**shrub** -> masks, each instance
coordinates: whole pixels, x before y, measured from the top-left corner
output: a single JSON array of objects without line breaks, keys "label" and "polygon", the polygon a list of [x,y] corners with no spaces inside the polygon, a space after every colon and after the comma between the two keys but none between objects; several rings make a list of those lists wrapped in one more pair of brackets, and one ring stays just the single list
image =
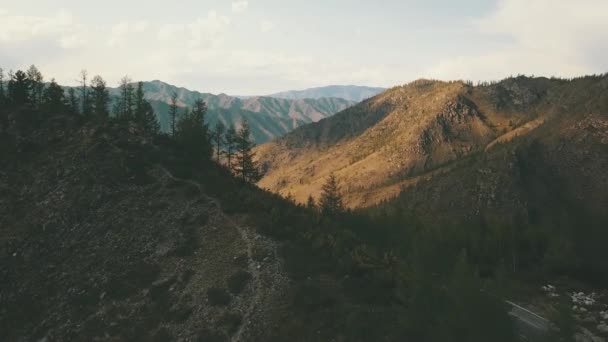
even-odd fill
[{"label": "shrub", "polygon": [[250,273],[240,270],[234,274],[229,278],[228,283],[228,288],[230,292],[236,295],[242,292],[252,277]]},{"label": "shrub", "polygon": [[224,306],[229,304],[231,299],[230,295],[225,289],[217,288],[209,288],[207,291],[207,295],[209,303],[212,305],[220,306]]}]

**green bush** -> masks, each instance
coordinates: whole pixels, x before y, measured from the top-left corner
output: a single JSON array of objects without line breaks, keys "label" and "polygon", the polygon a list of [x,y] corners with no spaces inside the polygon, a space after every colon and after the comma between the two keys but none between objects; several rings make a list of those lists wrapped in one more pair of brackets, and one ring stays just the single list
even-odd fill
[{"label": "green bush", "polygon": [[250,273],[242,270],[239,270],[229,278],[228,283],[228,288],[230,292],[236,295],[242,292],[252,277]]},{"label": "green bush", "polygon": [[231,300],[231,296],[230,295],[225,289],[219,288],[209,288],[207,291],[208,302],[212,305],[217,306],[225,306],[229,304]]}]

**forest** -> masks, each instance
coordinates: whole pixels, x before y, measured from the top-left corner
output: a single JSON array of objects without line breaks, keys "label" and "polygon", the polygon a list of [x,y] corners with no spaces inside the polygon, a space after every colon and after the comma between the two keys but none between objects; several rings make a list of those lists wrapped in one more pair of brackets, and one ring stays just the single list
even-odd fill
[{"label": "forest", "polygon": [[[121,80],[119,98],[110,98],[103,77],[96,76],[89,80],[87,71],[81,72],[79,87],[62,87],[53,80],[46,81],[36,66],[25,71],[10,72],[7,76],[0,70],[0,140],[1,172],[8,174],[29,166],[28,160],[44,149],[25,138],[60,130],[67,136],[79,130],[99,130],[113,137],[139,137],[161,151],[135,144],[121,147],[135,151],[131,162],[134,184],[157,162],[177,177],[202,184],[207,195],[218,199],[226,213],[240,216],[260,234],[279,242],[283,266],[291,284],[285,295],[285,308],[271,317],[278,329],[268,332],[267,340],[284,341],[296,335],[301,340],[378,341],[515,341],[519,338],[505,301],[524,296],[543,282],[560,277],[571,277],[599,286],[605,285],[608,274],[602,249],[591,246],[606,241],[605,226],[584,221],[584,212],[574,208],[568,213],[562,213],[564,234],[553,234],[551,225],[542,220],[535,224],[486,220],[470,224],[434,225],[420,219],[402,203],[407,196],[367,209],[350,210],[344,206],[339,178],[333,174],[327,179],[319,199],[311,198],[303,205],[256,187],[261,172],[253,153],[254,144],[246,121],[237,127],[208,126],[205,119],[206,105],[201,100],[192,108],[180,109],[175,98],[170,109],[171,127],[170,133],[161,133],[155,114],[144,96],[141,83],[133,83],[127,76]],[[554,311],[553,320],[562,326],[561,337],[553,336],[553,340],[568,340],[572,313],[567,308]],[[593,238],[568,239],[574,226],[581,225]],[[16,318],[5,312],[0,317],[3,324],[15,323]],[[213,332],[200,340],[222,340],[227,336]],[[522,168],[530,166],[529,159],[522,156]],[[121,332],[123,339],[128,340],[128,333]],[[529,168],[530,173],[543,171]]]}]

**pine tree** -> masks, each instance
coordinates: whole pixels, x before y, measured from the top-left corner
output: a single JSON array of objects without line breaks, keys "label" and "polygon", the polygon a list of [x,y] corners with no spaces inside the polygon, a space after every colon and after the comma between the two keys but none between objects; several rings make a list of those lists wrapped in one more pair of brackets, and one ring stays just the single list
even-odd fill
[{"label": "pine tree", "polygon": [[225,138],[226,146],[227,167],[230,169],[232,168],[232,161],[234,157],[237,139],[237,132],[233,124],[231,124],[226,132]]},{"label": "pine tree", "polygon": [[101,76],[98,75],[93,78],[91,82],[92,101],[92,113],[95,119],[101,121],[106,121],[109,117],[109,111],[108,107],[110,101],[109,92],[106,87],[106,83]]},{"label": "pine tree", "polygon": [[204,120],[206,112],[206,104],[202,100],[196,102],[194,107],[191,111],[187,108],[177,124],[177,141],[181,146],[195,162],[199,162],[208,160],[211,158],[212,150],[208,135],[208,128]]},{"label": "pine tree", "polygon": [[30,102],[29,91],[29,80],[25,72],[19,70],[11,75],[10,79],[8,83],[8,95],[10,102],[14,105],[18,106],[26,104]]},{"label": "pine tree", "polygon": [[42,100],[44,88],[43,76],[39,70],[37,69],[35,65],[31,65],[27,72],[27,77],[29,81],[30,100],[33,105],[37,108],[41,106],[43,99]]},{"label": "pine tree", "polygon": [[135,118],[136,122],[141,123],[143,123],[143,119],[145,112],[145,105],[146,101],[144,97],[143,84],[141,81],[137,83],[137,87],[135,93],[135,98],[134,102],[135,110],[134,109],[135,114]]},{"label": "pine tree", "polygon": [[215,125],[213,131],[211,135],[214,145],[216,153],[216,160],[218,164],[220,163],[220,159],[222,151],[222,146],[224,145],[225,139],[225,133],[226,129],[224,124],[220,121],[218,120]]},{"label": "pine tree", "polygon": [[157,117],[151,105],[148,101],[144,101],[142,111],[143,112],[141,120],[141,125],[146,132],[151,135],[157,135],[160,131],[160,125],[158,121]]},{"label": "pine tree", "polygon": [[85,69],[80,72],[80,92],[81,108],[81,112],[83,116],[88,117],[91,115],[91,104],[90,97],[87,80],[88,80],[88,73]]},{"label": "pine tree", "polygon": [[69,110],[70,110],[72,114],[74,114],[78,115],[79,113],[79,100],[76,94],[76,92],[74,88],[69,88],[68,91],[68,101],[67,99]]},{"label": "pine tree", "polygon": [[201,99],[197,99],[194,104],[193,108],[192,109],[192,113],[195,117],[198,122],[202,123],[203,126],[208,133],[208,124],[205,123],[205,117],[208,109],[206,103]]},{"label": "pine tree", "polygon": [[133,94],[134,90],[131,84],[131,79],[127,76],[125,76],[121,79],[119,87],[120,95],[116,102],[114,106],[114,112],[116,117],[122,120],[127,121],[133,119]]},{"label": "pine tree", "polygon": [[234,169],[235,173],[245,181],[250,182],[255,182],[259,180],[259,174],[257,166],[253,159],[254,155],[252,150],[255,145],[251,138],[251,133],[248,121],[244,119],[239,130],[237,132],[236,145],[236,163]]},{"label": "pine tree", "polygon": [[316,202],[313,196],[312,195],[308,195],[310,196],[308,197],[306,207],[310,209],[316,209]]},{"label": "pine tree", "polygon": [[59,113],[65,110],[66,106],[64,91],[61,86],[56,83],[54,79],[52,79],[49,85],[45,90],[43,96],[43,102],[45,109],[51,113]]},{"label": "pine tree", "polygon": [[335,174],[331,173],[322,188],[322,192],[321,197],[319,202],[320,206],[321,212],[326,215],[331,216],[338,214],[344,211],[343,203],[339,185],[337,178]]},{"label": "pine tree", "polygon": [[4,71],[1,67],[0,69],[0,106],[4,106],[6,102],[6,95],[4,85]]},{"label": "pine tree", "polygon": [[176,125],[178,118],[178,109],[177,100],[178,98],[177,93],[173,92],[171,96],[171,100],[169,109],[170,127],[170,133],[172,137],[175,137],[176,133]]},{"label": "pine tree", "polygon": [[[125,109],[132,108],[132,114],[127,113],[123,115],[126,118],[131,118],[147,133],[151,135],[155,135],[159,133],[160,129],[160,126],[155,113],[150,103],[145,98],[145,94],[143,88],[144,83],[140,81],[137,86],[130,102],[129,97],[129,90],[127,90],[125,99],[120,103],[126,104],[123,108]],[[129,87],[131,86],[128,82],[125,86]]]}]

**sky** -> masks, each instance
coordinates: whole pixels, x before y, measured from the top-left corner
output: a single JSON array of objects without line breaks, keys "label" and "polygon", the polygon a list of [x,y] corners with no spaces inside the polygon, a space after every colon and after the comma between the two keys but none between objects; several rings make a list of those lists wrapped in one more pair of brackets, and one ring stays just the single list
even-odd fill
[{"label": "sky", "polygon": [[296,0],[175,0],[171,1],[107,0],[97,2],[77,0],[0,0],[0,68],[16,70],[35,64],[46,76],[66,85],[74,85],[81,70],[86,69],[90,75],[100,74],[113,86],[126,74],[133,80],[160,80],[194,90],[235,95],[262,95],[287,90],[335,84],[350,84],[387,87],[403,84],[418,78],[482,80],[495,80],[518,74],[567,77],[608,72],[608,0]]}]

